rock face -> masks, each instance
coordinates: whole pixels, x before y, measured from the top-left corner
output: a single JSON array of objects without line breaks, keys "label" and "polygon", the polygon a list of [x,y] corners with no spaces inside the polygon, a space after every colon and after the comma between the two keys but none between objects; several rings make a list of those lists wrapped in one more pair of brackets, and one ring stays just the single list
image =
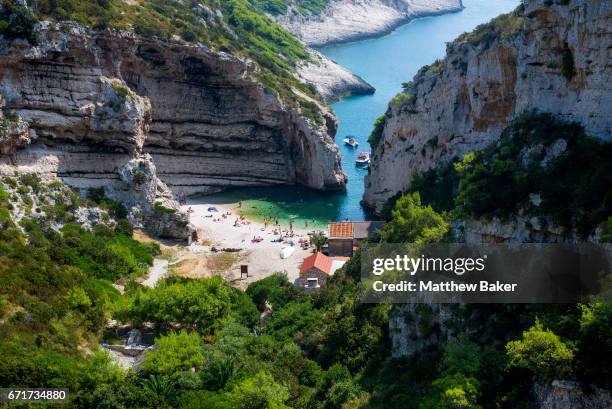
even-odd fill
[{"label": "rock face", "polygon": [[375,92],[375,88],[358,76],[350,72],[318,52],[310,49],[312,61],[306,61],[299,66],[297,70],[298,76],[304,81],[314,85],[318,93],[322,95],[326,103],[333,103],[345,96],[352,95],[356,95],[371,94]]},{"label": "rock face", "polygon": [[348,42],[381,35],[389,32],[413,18],[461,10],[462,6],[461,0],[331,0],[323,12],[317,15],[305,15],[298,13],[293,13],[293,7],[289,8],[288,12],[275,18],[277,22],[307,44],[313,46],[321,46],[334,43]]},{"label": "rock face", "polygon": [[166,43],[114,32],[87,30],[75,24],[63,23],[58,31],[43,22],[39,30],[39,43],[35,47],[20,41],[9,42],[0,36],[0,108],[4,124],[0,138],[3,156],[2,172],[11,173],[15,166],[21,170],[58,175],[67,183],[78,188],[104,187],[109,195],[133,208],[133,220],[142,220],[149,229],[162,236],[185,238],[191,234],[186,215],[176,211],[177,206],[168,187],[188,193],[216,191],[229,186],[281,185],[299,183],[321,190],[342,189],[346,179],[340,167],[338,152],[332,138],[338,126],[331,112],[317,104],[323,125],[306,119],[261,85],[253,76],[257,68],[250,62],[200,47]]},{"label": "rock face", "polygon": [[463,326],[461,315],[453,311],[461,307],[457,305],[445,304],[404,304],[396,305],[389,318],[389,332],[392,345],[392,357],[408,357],[423,350],[429,346],[440,345],[456,337]]},{"label": "rock face", "polygon": [[[385,125],[373,155],[371,173],[366,179],[364,203],[379,211],[388,198],[407,189],[415,173],[424,171],[439,163],[483,148],[498,138],[510,119],[524,111],[537,110],[554,113],[564,120],[580,122],[590,134],[605,139],[612,138],[612,73],[608,51],[612,38],[612,10],[604,0],[571,1],[566,5],[557,4],[547,5],[545,0],[528,0],[524,5],[522,16],[506,21],[500,35],[479,34],[462,38],[448,45],[446,58],[431,66],[422,68],[403,93],[391,103],[385,117]],[[517,27],[512,33],[506,32],[514,23]],[[499,21],[492,26],[503,25]]]},{"label": "rock face", "polygon": [[608,408],[612,407],[612,397],[608,391],[598,388],[591,387],[587,389],[577,382],[561,380],[554,380],[548,385],[537,385],[534,389],[538,406],[541,409],[593,409]]}]

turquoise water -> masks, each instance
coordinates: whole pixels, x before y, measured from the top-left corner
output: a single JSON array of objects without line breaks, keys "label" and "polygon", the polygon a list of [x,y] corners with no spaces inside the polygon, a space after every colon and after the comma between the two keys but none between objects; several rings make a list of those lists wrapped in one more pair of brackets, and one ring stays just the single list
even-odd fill
[{"label": "turquoise water", "polygon": [[[445,44],[464,32],[468,31],[498,15],[512,10],[519,5],[520,0],[463,0],[465,9],[460,12],[414,20],[384,37],[321,48],[321,52],[367,81],[377,89],[374,95],[348,97],[332,106],[338,118],[340,124],[336,139],[342,158],[342,165],[349,178],[346,194],[324,194],[300,187],[264,188],[241,189],[213,195],[207,199],[222,203],[233,203],[244,200],[244,214],[260,218],[272,214],[283,222],[292,219],[300,225],[308,220],[311,225],[323,226],[330,220],[368,220],[368,213],[360,204],[364,189],[363,179],[368,170],[354,166],[359,151],[371,151],[366,139],[376,118],[386,111],[389,100],[400,91],[402,82],[410,81],[421,66],[431,63],[445,54]],[[355,150],[343,144],[344,137],[349,134],[357,136],[360,145]]]},{"label": "turquoise water", "polygon": [[[468,31],[498,15],[512,10],[520,4],[520,0],[462,0],[465,8],[459,12],[414,20],[384,37],[352,43],[323,47],[319,51],[357,75],[362,77],[377,89],[374,95],[350,97],[332,105],[340,124],[336,139],[342,158],[342,165],[349,178],[346,195],[339,202],[338,214],[341,219],[362,220],[367,216],[360,204],[364,189],[363,177],[368,171],[355,167],[355,160],[359,151],[370,150],[367,140],[375,120],[379,115],[385,112],[390,99],[401,90],[401,84],[411,80],[420,67],[431,63],[444,56],[446,44],[462,33]],[[343,138],[349,134],[358,136],[359,148],[353,149],[343,145]]]}]

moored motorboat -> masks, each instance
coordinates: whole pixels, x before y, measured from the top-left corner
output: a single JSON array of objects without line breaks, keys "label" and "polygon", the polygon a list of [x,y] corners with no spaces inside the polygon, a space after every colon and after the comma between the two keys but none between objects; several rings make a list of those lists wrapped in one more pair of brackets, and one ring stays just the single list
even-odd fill
[{"label": "moored motorboat", "polygon": [[358,143],[355,138],[351,136],[347,136],[344,140],[344,142],[345,144],[354,148],[358,146]]},{"label": "moored motorboat", "polygon": [[370,153],[368,152],[360,152],[356,160],[356,165],[361,166],[365,166],[370,164]]}]

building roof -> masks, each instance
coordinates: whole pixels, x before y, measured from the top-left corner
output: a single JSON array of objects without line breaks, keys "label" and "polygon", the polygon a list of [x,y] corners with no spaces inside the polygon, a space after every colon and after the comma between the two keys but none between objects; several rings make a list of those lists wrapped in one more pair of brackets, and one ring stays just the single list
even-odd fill
[{"label": "building roof", "polygon": [[300,269],[300,273],[303,273],[314,267],[328,274],[333,274],[336,270],[344,265],[350,258],[348,257],[329,257],[324,254],[320,252],[316,252],[318,253],[313,254],[305,259],[304,260]]},{"label": "building roof", "polygon": [[332,259],[321,252],[318,252],[306,258],[305,258],[300,269],[300,274],[314,267],[326,273],[329,273],[332,263]]},{"label": "building roof", "polygon": [[353,222],[333,222],[329,224],[329,238],[353,238]]},{"label": "building roof", "polygon": [[359,239],[363,239],[367,238],[372,235],[372,233],[383,225],[383,221],[363,221],[359,222],[353,222],[354,238]]},{"label": "building roof", "polygon": [[346,238],[363,239],[367,238],[377,229],[382,226],[383,222],[379,221],[359,221],[357,222],[335,222],[329,223],[329,238]]}]

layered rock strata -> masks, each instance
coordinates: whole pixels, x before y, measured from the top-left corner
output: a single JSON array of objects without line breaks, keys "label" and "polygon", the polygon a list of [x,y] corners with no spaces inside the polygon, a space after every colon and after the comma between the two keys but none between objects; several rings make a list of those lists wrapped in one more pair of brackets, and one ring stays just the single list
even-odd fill
[{"label": "layered rock strata", "polygon": [[85,29],[75,24],[64,23],[52,29],[48,23],[42,23],[38,33],[39,42],[35,47],[19,40],[10,42],[0,37],[0,90],[3,127],[0,137],[4,173],[17,169],[59,176],[67,183],[78,188],[104,187],[109,195],[134,208],[135,221],[139,215],[153,232],[170,237],[191,235],[186,216],[177,211],[170,189],[187,193],[208,192],[232,186],[284,185],[299,183],[320,190],[342,189],[345,182],[333,136],[337,126],[334,116],[321,105],[313,103],[323,121],[308,120],[295,109],[288,108],[275,94],[264,87],[255,78],[257,68],[253,63],[201,47],[174,44],[108,31],[101,32]]}]

